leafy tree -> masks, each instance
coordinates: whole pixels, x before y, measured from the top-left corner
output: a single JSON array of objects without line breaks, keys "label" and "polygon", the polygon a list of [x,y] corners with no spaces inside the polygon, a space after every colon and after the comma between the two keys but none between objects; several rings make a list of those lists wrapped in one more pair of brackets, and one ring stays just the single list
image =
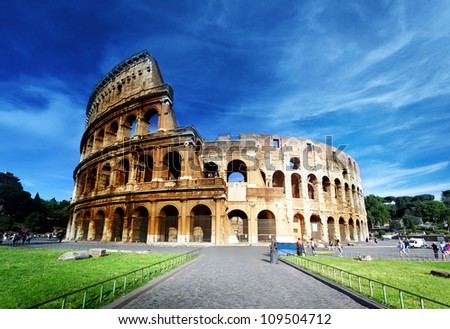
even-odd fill
[{"label": "leafy tree", "polygon": [[416,226],[420,225],[421,223],[421,218],[411,215],[404,215],[402,219],[405,227],[412,229],[413,232],[417,231],[416,230]]},{"label": "leafy tree", "polygon": [[422,216],[424,222],[431,222],[437,224],[443,223],[443,221],[447,218],[448,214],[448,210],[444,203],[437,201],[425,201],[420,204]]},{"label": "leafy tree", "polygon": [[433,201],[435,199],[434,195],[428,194],[421,194],[423,195],[418,195],[413,197],[412,200],[412,202],[417,201]]},{"label": "leafy tree", "polygon": [[365,197],[365,205],[367,214],[367,218],[369,222],[373,225],[381,225],[389,222],[390,216],[388,209],[383,203],[383,198],[372,194]]}]

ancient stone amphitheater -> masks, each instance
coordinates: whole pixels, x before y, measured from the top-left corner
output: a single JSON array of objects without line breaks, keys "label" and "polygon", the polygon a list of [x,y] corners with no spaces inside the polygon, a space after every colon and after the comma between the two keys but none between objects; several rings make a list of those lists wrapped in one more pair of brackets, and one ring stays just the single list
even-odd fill
[{"label": "ancient stone amphitheater", "polygon": [[273,239],[294,241],[299,237],[328,243],[339,239],[344,242],[359,241],[367,238],[368,232],[359,167],[352,157],[327,143],[321,143],[305,139],[263,134],[241,134],[238,139],[220,135],[216,141],[206,141],[193,126],[179,127],[173,109],[173,88],[164,82],[158,64],[148,51],[143,51],[129,58],[112,69],[96,86],[89,99],[86,111],[86,128],[81,141],[81,159],[74,171],[75,186],[70,209],[71,215],[67,230],[67,239],[82,240],[191,244],[198,243],[221,245],[266,243]]}]

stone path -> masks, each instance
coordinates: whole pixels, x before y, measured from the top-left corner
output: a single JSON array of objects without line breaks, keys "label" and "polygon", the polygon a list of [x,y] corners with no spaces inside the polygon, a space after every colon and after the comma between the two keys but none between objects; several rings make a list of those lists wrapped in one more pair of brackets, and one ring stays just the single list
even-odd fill
[{"label": "stone path", "polygon": [[[146,291],[138,296],[131,294],[121,299],[120,307],[132,309],[287,309],[357,309],[366,308],[346,295],[335,290],[304,273],[283,263],[273,264],[269,263],[269,252],[268,247],[210,247],[202,249],[201,256],[182,270],[171,273],[157,284],[151,282],[142,290]],[[117,304],[108,306],[117,308]]]}]

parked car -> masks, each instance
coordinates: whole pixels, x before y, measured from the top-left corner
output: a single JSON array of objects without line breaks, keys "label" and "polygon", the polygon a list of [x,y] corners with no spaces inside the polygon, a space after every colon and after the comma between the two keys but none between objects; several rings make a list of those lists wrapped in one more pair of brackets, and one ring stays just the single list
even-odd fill
[{"label": "parked car", "polygon": [[410,247],[413,248],[426,248],[427,246],[427,244],[425,240],[421,238],[411,238],[409,239]]}]

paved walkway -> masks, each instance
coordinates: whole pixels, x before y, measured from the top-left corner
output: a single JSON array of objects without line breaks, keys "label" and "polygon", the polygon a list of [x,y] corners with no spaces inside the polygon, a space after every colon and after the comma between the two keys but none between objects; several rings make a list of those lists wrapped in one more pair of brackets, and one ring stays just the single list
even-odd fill
[{"label": "paved walkway", "polygon": [[[145,291],[139,295],[131,293],[120,300],[120,307],[132,309],[239,309],[355,309],[366,308],[346,295],[335,290],[304,273],[283,263],[273,264],[269,262],[268,247],[209,247],[202,249],[201,256],[181,270],[174,273],[168,273],[166,278],[155,283],[151,282],[140,291]],[[117,307],[118,302],[108,307]]]}]

